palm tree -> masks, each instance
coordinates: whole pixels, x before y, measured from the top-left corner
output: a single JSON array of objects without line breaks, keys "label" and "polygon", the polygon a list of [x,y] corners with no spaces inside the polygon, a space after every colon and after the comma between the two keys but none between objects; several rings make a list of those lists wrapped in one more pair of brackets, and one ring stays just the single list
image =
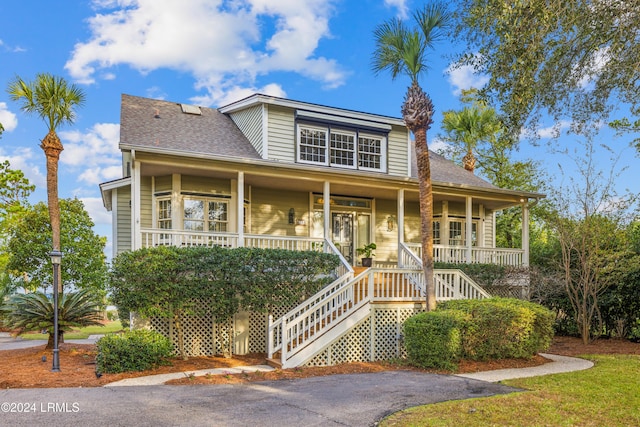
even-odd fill
[{"label": "palm tree", "polygon": [[494,109],[490,108],[479,99],[476,90],[463,91],[462,102],[473,104],[465,107],[459,111],[450,110],[443,113],[443,119],[442,126],[446,133],[445,139],[458,146],[462,146],[466,152],[463,158],[463,165],[466,170],[473,172],[476,165],[477,159],[473,152],[476,146],[481,142],[487,142],[493,145],[502,129],[502,124]]},{"label": "palm tree", "polygon": [[434,43],[442,38],[451,20],[451,15],[444,3],[433,2],[428,4],[421,10],[414,12],[413,17],[417,27],[409,28],[398,18],[394,18],[379,25],[374,31],[376,47],[373,56],[372,70],[377,74],[383,71],[390,71],[393,79],[402,74],[410,76],[411,84],[407,91],[401,111],[406,125],[414,135],[416,158],[418,171],[422,244],[422,261],[425,279],[427,311],[435,309],[436,303],[433,260],[433,204],[429,152],[427,142],[427,131],[433,122],[434,107],[430,97],[423,91],[418,82],[419,76],[427,70],[427,51],[434,47]]},{"label": "palm tree", "polygon": [[[86,96],[83,91],[75,85],[70,85],[62,78],[46,73],[39,73],[34,82],[26,82],[18,76],[10,83],[7,91],[12,101],[22,101],[21,109],[30,114],[36,114],[45,121],[48,127],[48,133],[42,141],[40,146],[44,151],[46,158],[48,206],[52,231],[52,241],[53,251],[60,251],[60,214],[58,196],[58,164],[60,152],[64,149],[56,131],[60,125],[73,124],[75,117],[74,107],[83,105]],[[62,293],[62,279],[58,285],[58,292]]]},{"label": "palm tree", "polygon": [[[0,310],[4,315],[5,325],[13,329],[17,329],[22,332],[47,330],[49,334],[47,349],[54,349],[54,310],[52,301],[45,293],[38,292],[26,294],[14,294]],[[81,327],[95,325],[102,325],[99,307],[100,303],[99,299],[87,290],[76,291],[61,295],[59,307],[59,332],[68,331],[75,327]]]}]

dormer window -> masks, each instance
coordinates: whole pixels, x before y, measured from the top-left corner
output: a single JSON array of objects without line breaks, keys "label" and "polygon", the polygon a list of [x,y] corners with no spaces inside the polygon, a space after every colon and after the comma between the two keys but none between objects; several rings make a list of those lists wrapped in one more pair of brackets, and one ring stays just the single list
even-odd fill
[{"label": "dormer window", "polygon": [[386,136],[380,135],[367,131],[342,129],[338,127],[298,124],[298,148],[297,161],[301,163],[314,164],[335,167],[366,170],[381,172],[386,172]]}]

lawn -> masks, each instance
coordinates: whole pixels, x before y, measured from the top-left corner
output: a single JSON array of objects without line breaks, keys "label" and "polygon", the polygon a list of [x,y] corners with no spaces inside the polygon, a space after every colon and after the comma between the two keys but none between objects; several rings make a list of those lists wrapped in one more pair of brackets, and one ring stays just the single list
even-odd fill
[{"label": "lawn", "polygon": [[519,426],[640,426],[640,355],[592,355],[583,357],[595,362],[594,368],[577,372],[506,381],[503,384],[528,390],[523,392],[485,398],[446,402],[413,408],[394,414],[382,421],[381,426]]},{"label": "lawn", "polygon": [[[104,326],[90,326],[73,330],[64,334],[64,339],[87,339],[90,335],[103,334],[117,332],[122,330],[122,326],[119,320],[117,321],[112,321],[106,322]],[[21,334],[20,338],[32,340],[44,340],[48,339],[48,334],[44,334],[32,332]]]}]

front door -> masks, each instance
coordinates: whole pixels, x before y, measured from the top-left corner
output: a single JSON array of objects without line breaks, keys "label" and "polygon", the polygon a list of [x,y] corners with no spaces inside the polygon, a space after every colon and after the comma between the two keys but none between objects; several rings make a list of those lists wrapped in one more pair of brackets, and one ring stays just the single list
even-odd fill
[{"label": "front door", "polygon": [[347,261],[351,264],[353,264],[354,250],[353,244],[354,240],[354,233],[353,229],[354,217],[353,213],[332,213],[332,241],[340,251]]}]

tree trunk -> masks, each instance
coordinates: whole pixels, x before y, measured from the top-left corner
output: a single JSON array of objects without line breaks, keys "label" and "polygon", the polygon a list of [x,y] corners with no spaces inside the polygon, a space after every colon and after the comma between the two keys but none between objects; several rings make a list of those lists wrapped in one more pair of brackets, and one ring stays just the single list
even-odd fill
[{"label": "tree trunk", "polygon": [[474,173],[476,161],[476,159],[471,149],[469,149],[467,153],[463,158],[463,165],[464,169],[472,173]]},{"label": "tree trunk", "polygon": [[425,281],[426,301],[426,307],[428,311],[434,310],[436,306],[436,295],[434,279],[433,256],[433,200],[429,153],[427,143],[427,131],[433,122],[432,117],[434,113],[433,103],[428,95],[422,90],[417,81],[413,81],[407,92],[402,108],[403,118],[408,129],[414,133],[416,157],[419,185],[419,199],[421,222],[422,252],[422,261]]},{"label": "tree trunk", "polygon": [[[47,187],[48,207],[52,232],[52,251],[61,251],[60,236],[60,214],[58,194],[58,164],[60,153],[63,149],[61,142],[56,133],[52,129],[45,137],[41,144],[41,147],[45,153],[46,157],[47,181]],[[58,287],[59,296],[63,294],[62,277],[59,274]]]},{"label": "tree trunk", "polygon": [[426,301],[427,310],[432,312],[436,307],[436,295],[434,279],[433,240],[433,206],[432,187],[429,154],[426,139],[426,129],[419,129],[414,132],[419,185],[419,202],[421,221],[422,251],[422,261],[425,281]]}]

